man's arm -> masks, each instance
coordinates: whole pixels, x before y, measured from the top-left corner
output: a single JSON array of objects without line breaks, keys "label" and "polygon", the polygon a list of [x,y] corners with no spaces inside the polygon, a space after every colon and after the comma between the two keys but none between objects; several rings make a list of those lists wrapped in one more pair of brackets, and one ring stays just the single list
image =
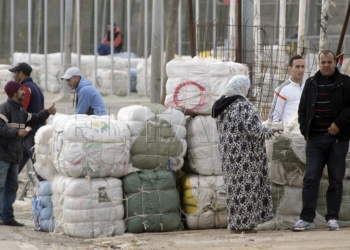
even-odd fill
[{"label": "man's arm", "polygon": [[122,41],[122,36],[120,32],[118,32],[117,35],[114,40],[114,47],[118,47]]},{"label": "man's arm", "polygon": [[274,98],[271,106],[269,118],[269,121],[274,122],[279,122],[281,119],[282,121],[282,116],[285,104],[287,99],[280,93],[279,93],[276,91],[278,90],[274,91]]},{"label": "man's arm", "polygon": [[0,137],[9,138],[13,138],[17,136],[18,130],[19,129],[9,126],[7,123],[1,116],[3,116],[4,115],[0,114]]},{"label": "man's arm", "polygon": [[45,122],[51,113],[52,114],[54,115],[56,112],[55,103],[53,103],[53,104],[50,108],[42,110],[37,114],[33,114],[27,113],[27,118],[26,125],[33,127],[41,124]]},{"label": "man's arm", "polygon": [[23,86],[23,89],[25,93],[24,102],[23,100],[22,104],[25,110],[27,110],[31,99],[31,91],[29,87],[25,86]]},{"label": "man's arm", "polygon": [[298,122],[300,126],[300,130],[302,135],[305,137],[306,135],[305,127],[306,123],[306,117],[307,99],[306,91],[306,86],[305,86],[302,93],[298,108]]}]

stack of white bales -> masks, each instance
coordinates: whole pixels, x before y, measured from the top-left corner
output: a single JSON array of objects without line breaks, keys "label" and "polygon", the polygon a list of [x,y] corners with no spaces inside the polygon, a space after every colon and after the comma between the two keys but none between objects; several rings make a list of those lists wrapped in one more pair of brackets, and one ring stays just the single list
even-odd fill
[{"label": "stack of white bales", "polygon": [[166,66],[166,71],[168,79],[166,85],[166,93],[165,106],[175,107],[187,112],[205,115],[211,114],[211,109],[214,102],[220,98],[220,92],[227,84],[232,77],[236,75],[248,75],[248,69],[246,65],[232,62],[223,62],[210,58],[201,59],[196,57],[189,59],[172,59]]},{"label": "stack of white bales", "polygon": [[11,65],[4,64],[0,64],[0,87],[3,89],[8,81],[12,80],[13,78],[13,74],[8,69],[12,68],[11,67]]},{"label": "stack of white bales", "polygon": [[[43,54],[39,54],[33,53],[30,56],[30,66],[32,67],[32,71],[30,76],[33,80],[38,86],[41,86],[41,79],[40,77],[44,70],[43,66],[45,61],[45,58]],[[14,60],[13,65],[15,65],[19,63],[25,62],[29,64],[29,54],[27,53],[23,53],[17,52],[13,54]]]},{"label": "stack of white bales", "polygon": [[130,174],[123,179],[124,194],[127,200],[125,204],[127,227],[127,231],[134,233],[156,231],[172,231],[181,229],[180,202],[175,185],[175,171],[180,170],[184,162],[183,158],[185,154],[187,146],[185,138],[186,134],[186,121],[183,113],[173,108],[168,108],[158,104],[146,104],[142,105],[133,105],[121,109],[118,114],[118,120],[124,123],[129,128],[131,135],[131,161],[134,167],[141,169],[140,173]]},{"label": "stack of white bales", "polygon": [[[150,92],[151,72],[151,62],[150,58],[147,59],[147,63],[146,65],[145,60],[139,62],[136,67],[137,75],[137,81],[136,88],[137,92],[140,97],[145,96],[150,96]],[[147,75],[147,80],[146,77],[146,73]],[[146,66],[147,64],[147,68]]]},{"label": "stack of white bales", "polygon": [[189,229],[197,229],[222,228],[227,226],[227,212],[226,189],[222,173],[221,162],[218,146],[218,135],[215,120],[210,116],[199,115],[194,118],[189,117],[189,122],[187,128],[187,137],[188,149],[187,154],[188,162],[185,163],[184,171],[187,173],[183,180],[183,205],[186,216],[186,224]]},{"label": "stack of white bales", "polygon": [[194,119],[190,118],[187,129],[187,135],[188,151],[187,157],[189,162],[183,170],[187,173],[183,180],[183,188],[184,192],[183,201],[183,205],[186,216],[187,227],[191,229],[220,228],[227,226],[226,188],[223,180],[220,157],[218,149],[218,138],[215,120],[210,116],[213,103],[220,98],[220,93],[234,75],[248,75],[248,69],[246,65],[230,62],[223,62],[211,58],[201,59],[196,57],[188,59],[174,59],[167,64],[166,69],[168,80],[166,86],[166,95],[165,105],[178,108],[189,114],[196,115]]},{"label": "stack of white bales", "polygon": [[135,170],[130,163],[130,133],[127,127],[110,116],[96,116],[78,115],[68,116],[62,115],[54,118],[53,125],[52,155],[54,164],[60,175],[56,175],[52,184],[54,212],[56,224],[55,232],[63,232],[69,236],[89,238],[104,236],[113,236],[123,234],[124,230],[124,217],[122,182],[119,178]]},{"label": "stack of white bales", "polygon": [[[123,70],[116,70],[112,71],[109,69],[98,69],[97,72],[97,81],[96,86],[99,91],[101,95],[106,96],[111,94],[119,96],[126,96],[127,94],[127,90],[129,86],[128,81],[127,71]],[[95,79],[95,75],[96,74],[92,73],[91,78],[93,80]],[[113,86],[112,83],[112,76],[113,78]]]}]

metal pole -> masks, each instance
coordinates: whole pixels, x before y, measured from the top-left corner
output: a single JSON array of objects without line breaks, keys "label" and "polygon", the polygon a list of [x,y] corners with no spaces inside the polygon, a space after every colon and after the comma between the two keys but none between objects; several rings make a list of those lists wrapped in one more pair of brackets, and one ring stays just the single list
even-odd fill
[{"label": "metal pole", "polygon": [[236,57],[236,62],[242,63],[242,26],[242,5],[241,0],[238,0],[237,5],[237,40]]},{"label": "metal pole", "polygon": [[322,0],[321,15],[320,32],[319,51],[325,50],[325,48],[327,41],[327,35],[326,33],[328,24],[329,12],[329,0]]},{"label": "metal pole", "polygon": [[195,28],[195,23],[193,17],[193,13],[192,0],[188,0],[189,12],[189,23],[190,39],[191,55],[192,59],[196,54],[196,45]]},{"label": "metal pole", "polygon": [[11,36],[10,42],[11,58],[11,65],[13,68],[14,64],[14,40],[15,42],[14,37],[14,13],[15,5],[14,7],[15,1],[13,0],[11,2],[11,21],[10,38]]},{"label": "metal pole", "polygon": [[31,64],[31,48],[32,32],[32,0],[28,0],[28,63]]},{"label": "metal pole", "polygon": [[182,4],[182,0],[179,0],[178,18],[178,54],[180,58],[182,55],[182,12],[181,8]]},{"label": "metal pole", "polygon": [[230,4],[229,18],[230,30],[230,35],[229,48],[228,53],[232,54],[231,55],[229,58],[230,61],[235,61],[235,52],[234,54],[235,49],[235,45],[236,29],[235,24],[236,26],[236,3],[235,1],[231,1]]},{"label": "metal pole", "polygon": [[151,67],[151,80],[150,103],[160,103],[160,96],[161,84],[160,80],[161,74],[160,69],[161,71],[161,50],[160,52],[161,46],[161,23],[158,16],[161,11],[161,0],[153,0],[152,11],[152,51],[151,56],[152,54]]},{"label": "metal pole", "polygon": [[148,0],[144,0],[144,12],[145,10],[144,17],[144,26],[145,24],[144,33],[144,49],[145,67],[145,81],[144,92],[144,96],[147,96],[148,92],[147,91],[148,73]]},{"label": "metal pole", "polygon": [[[73,13],[73,0],[65,0],[65,20],[64,49],[64,64],[63,68],[62,73],[66,71],[70,66],[71,68],[71,61],[72,43]],[[70,90],[67,84],[64,81],[63,88],[63,95],[64,93],[63,99],[68,100],[70,99]]]},{"label": "metal pole", "polygon": [[98,0],[94,0],[94,80],[93,84],[96,88],[97,84],[97,78],[98,80],[97,73],[98,63],[97,58],[98,54],[97,50],[98,42],[98,28],[97,30],[98,24]]},{"label": "metal pole", "polygon": [[[343,25],[342,30],[339,41],[338,46],[336,52],[336,56],[338,56],[340,54],[344,39],[345,33],[347,29],[347,25],[349,20],[350,14],[350,2],[349,2],[346,14]],[[337,63],[338,61],[339,57],[338,59],[337,57]]]},{"label": "metal pole", "polygon": [[64,0],[60,0],[60,48],[61,60],[60,62],[61,66],[61,70],[63,69],[64,51]]},{"label": "metal pole", "polygon": [[76,0],[76,11],[77,17],[76,15],[77,21],[77,52],[77,63],[79,70],[80,68],[81,62],[80,57],[81,53],[80,42],[80,0]]},{"label": "metal pole", "polygon": [[160,53],[160,57],[161,63],[160,62],[161,68],[160,74],[161,76],[161,83],[163,83],[164,75],[164,45],[165,41],[164,36],[164,22],[165,24],[164,17],[164,0],[161,0],[160,3],[161,3],[160,10],[160,20],[162,20],[161,23],[161,31],[160,35],[161,41]]},{"label": "metal pole", "polygon": [[48,40],[47,38],[48,34],[48,15],[48,0],[45,0],[44,3],[44,50],[45,68],[44,66],[45,72],[45,91],[48,91],[48,66],[47,60],[48,46],[47,47]]},{"label": "metal pole", "polygon": [[127,3],[127,44],[128,62],[128,66],[127,83],[128,83],[127,88],[127,95],[130,96],[130,85],[131,79],[130,75],[131,61],[130,55],[131,51],[130,48],[131,32],[131,12],[130,14],[131,9],[131,5],[130,0],[128,0]]},{"label": "metal pole", "polygon": [[285,36],[286,16],[286,0],[280,0],[279,19],[279,59],[278,64],[279,62],[279,80],[283,82],[285,77],[283,73],[285,69]]},{"label": "metal pole", "polygon": [[261,19],[260,5],[261,1],[259,0],[254,0],[254,16],[253,25],[255,30],[254,31],[254,37],[253,35],[254,43],[254,55],[255,53],[254,60],[254,66],[255,64],[254,71],[255,73],[252,75],[255,77],[254,81],[252,82],[256,82],[255,79],[258,79],[257,75],[261,73],[261,66],[262,62],[260,46],[261,46],[261,35],[260,31]]},{"label": "metal pole", "polygon": [[106,25],[106,21],[107,5],[107,0],[103,0],[103,8],[102,23],[102,27],[101,32],[102,30],[101,38],[103,42],[103,40],[105,35]]},{"label": "metal pole", "polygon": [[216,44],[216,7],[217,3],[216,0],[213,0],[213,45],[214,53],[213,57],[215,58],[217,57]]},{"label": "metal pole", "polygon": [[111,65],[111,93],[113,96],[114,92],[114,28],[115,30],[114,21],[114,0],[111,0],[110,3],[110,25],[111,29],[110,36],[110,47]]},{"label": "metal pole", "polygon": [[305,43],[306,25],[306,14],[307,0],[300,0],[299,5],[299,14],[298,33],[298,42],[297,53],[298,55],[305,54],[305,53],[304,49],[306,45]]},{"label": "metal pole", "polygon": [[[196,31],[195,36],[196,41],[198,40],[199,32],[198,28],[199,20],[199,0],[196,0],[195,5],[195,25],[196,23],[195,28],[196,26],[195,31]],[[198,45],[196,42],[196,46],[195,48],[198,54],[199,47],[198,49]]]}]

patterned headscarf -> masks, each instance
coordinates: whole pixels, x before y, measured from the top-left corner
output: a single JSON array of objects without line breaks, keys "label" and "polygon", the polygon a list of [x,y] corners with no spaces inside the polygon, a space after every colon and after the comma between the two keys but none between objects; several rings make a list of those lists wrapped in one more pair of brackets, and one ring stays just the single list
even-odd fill
[{"label": "patterned headscarf", "polygon": [[250,87],[250,80],[247,76],[241,75],[236,75],[231,78],[225,88],[222,90],[221,95],[222,97],[223,95],[227,97],[235,95],[240,95],[244,97],[247,97],[248,91]]}]

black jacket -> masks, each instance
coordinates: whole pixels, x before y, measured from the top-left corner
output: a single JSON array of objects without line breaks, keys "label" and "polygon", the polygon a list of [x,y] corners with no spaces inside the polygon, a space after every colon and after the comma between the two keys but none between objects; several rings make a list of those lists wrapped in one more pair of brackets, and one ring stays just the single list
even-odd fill
[{"label": "black jacket", "polygon": [[[337,136],[337,140],[343,141],[350,140],[350,77],[346,75],[340,73],[340,71],[336,68],[335,74],[336,78],[331,90],[331,105],[333,120],[340,130]],[[298,114],[298,121],[300,125],[300,130],[305,139],[309,139],[310,135],[311,126],[311,122],[314,116],[315,110],[315,105],[316,99],[318,92],[318,82],[321,76],[320,70],[315,75],[307,79],[305,85],[300,101],[299,105]]]},{"label": "black jacket", "polygon": [[21,127],[23,129],[27,126],[33,127],[42,123],[48,118],[50,114],[47,110],[43,110],[36,114],[31,114],[26,112],[21,104],[10,98],[5,102],[0,105],[0,160],[8,162],[16,163],[20,162],[22,158],[23,144],[23,137],[18,137],[18,131]]}]

